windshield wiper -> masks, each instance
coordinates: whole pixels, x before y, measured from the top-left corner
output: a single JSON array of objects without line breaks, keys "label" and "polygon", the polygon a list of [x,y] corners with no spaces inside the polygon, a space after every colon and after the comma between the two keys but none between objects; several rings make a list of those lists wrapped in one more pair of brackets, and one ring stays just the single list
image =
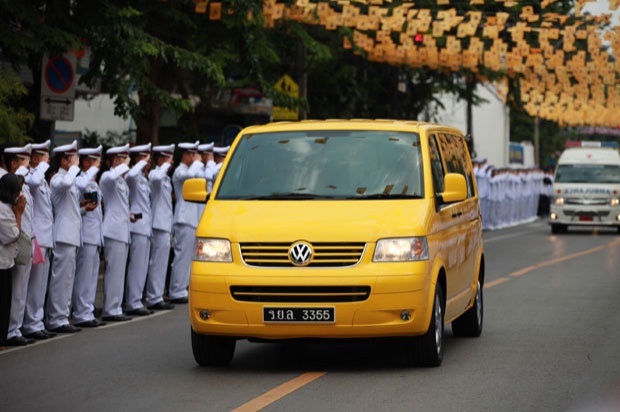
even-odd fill
[{"label": "windshield wiper", "polygon": [[415,194],[394,194],[376,193],[376,194],[353,196],[348,197],[345,199],[357,199],[361,200],[372,199],[422,199],[423,197],[419,195]]},{"label": "windshield wiper", "polygon": [[309,193],[304,193],[292,192],[290,193],[275,193],[268,195],[255,196],[239,198],[245,200],[313,200],[330,199],[334,199],[333,196],[313,194]]}]

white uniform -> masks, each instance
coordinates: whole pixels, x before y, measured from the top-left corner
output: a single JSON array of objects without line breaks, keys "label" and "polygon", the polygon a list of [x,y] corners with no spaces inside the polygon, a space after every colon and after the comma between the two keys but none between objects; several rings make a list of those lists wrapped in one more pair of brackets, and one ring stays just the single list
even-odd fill
[{"label": "white uniform", "polygon": [[70,323],[69,322],[71,296],[75,274],[77,249],[81,243],[81,215],[79,201],[79,194],[76,184],[76,178],[80,171],[78,166],[72,165],[68,171],[61,168],[52,178],[50,183],[53,207],[55,212],[53,229],[54,243],[54,255],[52,263],[52,273],[49,283],[47,310],[47,323],[50,329],[54,329]]},{"label": "white uniform", "polygon": [[29,334],[44,330],[44,307],[49,275],[51,253],[53,246],[53,210],[50,187],[45,179],[45,174],[49,167],[48,163],[40,162],[36,168],[32,168],[25,181],[29,186],[33,199],[33,231],[45,261],[32,266],[28,285],[27,300],[22,329],[23,334]]},{"label": "white uniform", "polygon": [[104,239],[105,271],[104,278],[104,297],[102,317],[122,315],[122,305],[126,266],[130,241],[129,224],[129,188],[123,176],[130,168],[124,163],[103,173],[100,180],[100,184],[105,202],[104,218],[102,228]]},{"label": "white uniform", "polygon": [[172,197],[172,187],[171,180],[167,173],[172,164],[164,163],[149,172],[149,179],[151,194],[152,222],[152,230],[151,249],[149,267],[146,290],[146,302],[147,306],[152,306],[162,301],[165,287],[166,277],[169,260],[173,216]]},{"label": "white uniform", "polygon": [[[32,261],[31,259],[27,265],[14,265],[11,270],[12,276],[12,292],[10,318],[7,339],[22,336],[21,328],[23,324],[24,315],[26,306],[27,296]],[[21,225],[22,231],[32,235],[33,200],[28,185],[24,183],[21,194],[26,198],[26,206],[22,216]],[[14,173],[17,175],[25,176],[30,172],[27,168],[22,166]]]},{"label": "white uniform", "polygon": [[143,169],[148,165],[147,161],[141,160],[127,173],[126,180],[129,188],[130,214],[142,213],[142,218],[133,223],[129,224],[131,239],[128,270],[126,278],[125,309],[129,312],[143,307],[142,296],[146,281],[149,263],[151,240],[151,210],[150,189],[148,180],[143,173]]},{"label": "white uniform", "polygon": [[182,187],[186,179],[197,177],[204,165],[201,161],[196,160],[189,167],[181,162],[175,170],[172,180],[174,189],[176,196],[176,203],[174,213],[174,258],[172,264],[169,291],[169,299],[175,299],[186,298],[188,294],[187,289],[189,285],[189,277],[194,251],[195,233],[199,217],[199,204],[187,202],[182,198]]},{"label": "white uniform", "polygon": [[77,254],[76,272],[72,297],[73,310],[72,315],[76,323],[90,322],[94,319],[94,309],[100,266],[100,252],[103,245],[102,226],[102,209],[101,205],[102,193],[96,181],[96,176],[100,168],[90,167],[86,172],[79,175],[76,182],[80,195],[80,200],[84,198],[84,193],[96,193],[100,204],[93,210],[88,212],[82,217],[81,234],[82,244],[79,248]]},{"label": "white uniform", "polygon": [[216,171],[218,170],[217,165],[214,161],[210,160],[209,160],[205,166],[204,171],[204,176],[207,181],[207,189],[209,193],[212,191],[214,180],[214,176],[216,176]]}]

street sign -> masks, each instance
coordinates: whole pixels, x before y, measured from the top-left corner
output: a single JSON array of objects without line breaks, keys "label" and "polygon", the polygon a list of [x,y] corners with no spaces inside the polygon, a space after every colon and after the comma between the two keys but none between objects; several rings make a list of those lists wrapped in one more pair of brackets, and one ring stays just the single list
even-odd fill
[{"label": "street sign", "polygon": [[[299,98],[299,88],[297,83],[289,76],[285,74],[278,80],[274,86],[275,89],[287,94],[292,97]],[[273,109],[272,116],[273,120],[299,120],[299,112],[297,109],[293,110],[283,107],[274,106]]]},{"label": "street sign", "polygon": [[76,57],[74,53],[66,53],[66,54],[49,58],[44,56],[42,63],[40,109],[40,117],[44,120],[52,120],[73,121],[74,117],[75,83],[75,75]]}]

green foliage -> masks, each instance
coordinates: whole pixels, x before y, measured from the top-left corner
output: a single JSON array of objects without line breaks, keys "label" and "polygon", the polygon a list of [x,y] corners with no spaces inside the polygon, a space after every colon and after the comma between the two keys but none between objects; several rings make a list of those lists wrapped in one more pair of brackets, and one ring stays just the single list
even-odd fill
[{"label": "green foliage", "polygon": [[[100,83],[102,92],[111,94],[115,103],[115,114],[125,117],[134,116],[140,128],[150,123],[157,129],[159,117],[164,110],[189,120],[177,129],[188,135],[204,135],[200,119],[209,113],[211,100],[220,90],[234,86],[253,86],[272,99],[275,105],[305,109],[312,118],[347,117],[433,119],[433,108],[442,107],[437,98],[439,92],[451,93],[476,105],[484,102],[469,89],[472,73],[465,71],[456,73],[392,66],[367,60],[364,55],[342,48],[343,35],[353,36],[348,28],[332,31],[291,21],[278,21],[274,28],[265,28],[262,10],[263,2],[255,0],[223,0],[221,20],[211,20],[208,14],[195,14],[193,0],[2,0],[0,11],[0,50],[2,58],[16,65],[28,65],[33,71],[33,80],[28,104],[14,94],[0,102],[8,109],[0,111],[0,126],[9,120],[14,128],[3,127],[3,133],[19,129],[24,135],[32,123],[32,115],[24,117],[24,109],[38,113],[38,80],[42,55],[56,54],[88,46],[92,57],[88,73],[82,77],[82,82],[92,87]],[[285,73],[299,81],[303,72],[307,75],[307,98],[294,98],[273,88],[273,84]],[[478,10],[490,15],[505,7],[492,2],[476,5],[464,2],[451,2],[461,14],[468,10]],[[540,0],[524,0],[509,10],[513,15],[508,23],[514,23],[524,6],[533,5],[537,12],[540,8]],[[547,12],[570,13],[574,0],[559,0],[548,6]],[[526,135],[532,119],[525,115],[514,118],[517,136]],[[416,0],[416,8],[445,9],[434,0]],[[517,80],[511,90],[512,109],[520,107]],[[480,74],[489,79],[501,78],[507,74],[483,70]],[[397,7],[405,1],[395,0],[390,5]]]},{"label": "green foliage", "polygon": [[18,77],[11,73],[0,72],[0,142],[12,142],[22,145],[32,140],[27,134],[27,132],[34,122],[34,116],[30,113],[20,108],[16,103],[18,100],[27,94],[27,90],[23,85]]}]

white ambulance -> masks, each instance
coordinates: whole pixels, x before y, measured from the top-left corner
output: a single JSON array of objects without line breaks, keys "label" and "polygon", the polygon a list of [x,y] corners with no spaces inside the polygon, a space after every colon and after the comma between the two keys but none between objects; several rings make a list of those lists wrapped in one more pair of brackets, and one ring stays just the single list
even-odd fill
[{"label": "white ambulance", "polygon": [[553,196],[551,204],[549,221],[552,233],[562,233],[567,231],[568,226],[599,226],[616,228],[620,234],[620,156],[617,142],[567,142],[565,149],[558,160],[553,185]]}]

